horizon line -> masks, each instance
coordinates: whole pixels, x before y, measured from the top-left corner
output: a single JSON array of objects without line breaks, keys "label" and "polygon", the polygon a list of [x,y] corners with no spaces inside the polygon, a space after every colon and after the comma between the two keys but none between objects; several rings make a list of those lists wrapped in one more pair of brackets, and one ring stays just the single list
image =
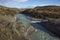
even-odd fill
[{"label": "horizon line", "polygon": [[60,6],[60,5],[37,5],[25,7],[13,7],[1,5],[0,6],[2,6],[10,8],[33,8],[39,6]]}]

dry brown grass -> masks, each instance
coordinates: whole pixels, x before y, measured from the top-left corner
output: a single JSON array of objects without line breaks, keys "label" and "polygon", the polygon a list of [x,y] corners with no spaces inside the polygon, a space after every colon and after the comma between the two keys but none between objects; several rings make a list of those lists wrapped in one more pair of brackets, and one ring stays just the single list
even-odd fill
[{"label": "dry brown grass", "polygon": [[[13,23],[13,22],[7,20],[10,20],[10,17],[9,16],[2,16],[2,15],[0,16],[0,40],[28,40],[16,29],[17,26],[14,27],[13,25],[16,25],[16,22]],[[14,18],[14,17],[13,17]],[[14,24],[15,23],[15,24]],[[19,26],[20,27],[20,26]]]}]

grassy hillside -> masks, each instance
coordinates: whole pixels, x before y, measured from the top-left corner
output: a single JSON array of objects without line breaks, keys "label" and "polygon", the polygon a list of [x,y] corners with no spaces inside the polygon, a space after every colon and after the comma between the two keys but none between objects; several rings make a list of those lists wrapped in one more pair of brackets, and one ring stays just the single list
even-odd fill
[{"label": "grassy hillside", "polygon": [[24,13],[30,16],[37,18],[47,18],[45,17],[54,18],[60,18],[60,6],[40,6],[42,7],[38,6],[32,9],[27,9],[21,13]]},{"label": "grassy hillside", "polygon": [[[22,34],[19,29],[19,32],[18,29],[15,28],[18,27],[16,28],[21,27],[19,25],[21,24],[17,24],[17,23],[14,17],[16,17],[14,15],[19,12],[20,12],[20,9],[14,8],[10,8],[2,6],[0,6],[0,40],[26,40],[28,39],[23,36],[25,35],[22,35]],[[18,26],[16,26],[16,25],[17,25]]]}]

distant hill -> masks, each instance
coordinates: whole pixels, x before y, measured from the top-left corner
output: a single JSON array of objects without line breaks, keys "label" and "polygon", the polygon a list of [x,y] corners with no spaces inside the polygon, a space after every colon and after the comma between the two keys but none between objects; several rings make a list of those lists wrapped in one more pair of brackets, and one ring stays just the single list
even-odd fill
[{"label": "distant hill", "polygon": [[21,13],[24,13],[33,17],[40,18],[50,17],[51,18],[60,18],[60,6],[38,6],[32,9],[27,9]]},{"label": "distant hill", "polygon": [[0,6],[0,14],[5,15],[13,15],[20,12],[24,10],[24,9],[12,8],[7,7],[3,6]]},{"label": "distant hill", "polygon": [[39,7],[35,7],[34,9],[38,11],[50,12],[59,12],[60,8],[60,6],[43,6]]}]

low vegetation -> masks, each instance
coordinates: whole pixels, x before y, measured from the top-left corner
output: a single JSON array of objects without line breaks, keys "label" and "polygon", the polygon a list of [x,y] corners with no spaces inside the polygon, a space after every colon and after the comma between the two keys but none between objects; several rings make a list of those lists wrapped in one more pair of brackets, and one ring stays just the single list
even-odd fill
[{"label": "low vegetation", "polygon": [[19,30],[18,32],[16,28],[17,26],[14,27],[13,25],[16,25],[11,22],[6,21],[8,20],[2,20],[1,18],[0,23],[0,40],[27,40],[23,35],[22,36],[20,32],[19,34]]}]

